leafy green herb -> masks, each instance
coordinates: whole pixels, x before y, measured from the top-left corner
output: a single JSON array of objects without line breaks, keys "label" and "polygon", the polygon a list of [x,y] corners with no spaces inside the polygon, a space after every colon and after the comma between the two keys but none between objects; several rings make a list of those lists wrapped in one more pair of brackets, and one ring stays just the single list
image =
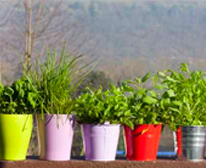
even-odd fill
[{"label": "leafy green herb", "polygon": [[93,124],[103,124],[106,122],[108,122],[112,124],[119,124],[123,123],[129,126],[133,127],[133,125],[130,119],[131,117],[131,112],[128,108],[128,104],[127,100],[128,100],[124,93],[122,89],[113,85],[111,85],[109,89],[108,89],[104,92],[101,86],[98,90],[92,90],[88,88],[87,87],[87,92],[79,96],[76,101],[75,106],[75,110],[78,122],[80,123]]},{"label": "leafy green herb", "polygon": [[201,125],[205,126],[206,124],[206,76],[205,72],[201,71],[196,71],[190,72],[187,64],[183,63],[180,66],[179,71],[166,70],[163,72],[159,72],[157,76],[158,76],[161,84],[165,86],[163,90],[164,92],[162,95],[160,105],[161,103],[161,108],[168,114],[164,116],[164,123],[168,124],[170,128],[175,130],[179,126],[190,126]]},{"label": "leafy green herb", "polygon": [[7,114],[30,114],[34,113],[39,101],[40,97],[38,92],[33,85],[30,79],[23,76],[23,77],[14,82],[11,86],[6,86],[4,87],[1,83],[0,86],[0,113]]},{"label": "leafy green herb", "polygon": [[133,81],[127,81],[123,82],[123,89],[126,95],[127,95],[128,105],[128,109],[130,112],[130,121],[131,121],[133,125],[146,124],[157,124],[162,123],[161,115],[162,117],[162,115],[159,103],[160,102],[159,97],[159,93],[154,90],[156,89],[147,89],[145,85],[148,80],[152,77],[151,73],[147,73],[142,79],[138,78],[137,78]]}]

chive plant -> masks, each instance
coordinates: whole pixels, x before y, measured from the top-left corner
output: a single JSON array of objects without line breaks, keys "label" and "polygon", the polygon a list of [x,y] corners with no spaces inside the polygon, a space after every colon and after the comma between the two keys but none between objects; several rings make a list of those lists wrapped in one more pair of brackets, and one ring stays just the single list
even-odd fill
[{"label": "chive plant", "polygon": [[40,92],[41,98],[37,111],[42,114],[42,118],[44,113],[51,114],[71,114],[73,107],[73,96],[75,92],[87,74],[91,71],[90,64],[85,66],[82,65],[82,56],[78,56],[74,57],[65,53],[65,48],[63,48],[59,57],[56,51],[49,50],[47,57],[44,63],[43,63],[38,59],[34,65],[27,74],[31,77],[36,88]]}]

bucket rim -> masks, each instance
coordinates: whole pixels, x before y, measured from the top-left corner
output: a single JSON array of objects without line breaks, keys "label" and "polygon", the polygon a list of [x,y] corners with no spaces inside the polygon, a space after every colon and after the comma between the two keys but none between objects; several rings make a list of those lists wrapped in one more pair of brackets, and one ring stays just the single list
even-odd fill
[{"label": "bucket rim", "polygon": [[196,125],[192,126],[180,126],[183,128],[206,128],[206,126],[200,125]]},{"label": "bucket rim", "polygon": [[94,127],[95,126],[99,127],[104,126],[120,126],[122,124],[113,124],[109,123],[99,124],[84,124],[84,123],[80,125],[85,126],[90,126]]},{"label": "bucket rim", "polygon": [[33,114],[8,114],[0,113],[1,116],[33,116]]}]

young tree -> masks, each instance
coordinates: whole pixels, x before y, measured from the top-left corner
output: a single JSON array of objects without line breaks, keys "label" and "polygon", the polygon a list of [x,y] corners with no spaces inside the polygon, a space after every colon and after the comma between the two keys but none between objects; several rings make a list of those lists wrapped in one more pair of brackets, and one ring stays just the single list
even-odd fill
[{"label": "young tree", "polygon": [[68,34],[72,32],[71,44],[73,43],[81,33],[81,23],[71,19],[73,14],[72,12],[69,12],[67,5],[67,1],[59,0],[52,1],[44,0],[15,0],[9,5],[7,5],[7,8],[13,8],[14,10],[10,16],[9,21],[4,27],[9,33],[10,37],[7,38],[3,37],[4,44],[8,44],[7,48],[11,49],[14,52],[18,51],[18,54],[24,55],[26,63],[30,65],[31,59],[38,49],[38,54],[43,52],[42,50],[49,46],[56,45],[63,42],[66,38]]},{"label": "young tree", "polygon": [[[73,12],[68,9],[68,2],[63,0],[57,0],[53,1],[47,0],[0,0],[0,1],[4,2],[4,10],[11,9],[11,13],[7,15],[7,19],[2,13],[0,17],[3,17],[5,21],[4,22],[0,20],[0,26],[2,22],[2,26],[0,36],[0,44],[2,47],[2,57],[8,62],[12,64],[13,69],[9,70],[15,72],[18,66],[14,66],[24,61],[28,67],[31,63],[32,59],[37,56],[41,57],[44,53],[45,49],[49,48],[53,46],[57,47],[65,41],[68,46],[74,46],[72,44],[76,43],[74,48],[71,47],[75,52],[81,48],[90,40],[90,36],[82,31],[82,26],[80,22],[73,19]],[[19,57],[23,57],[21,59],[19,62]]]}]

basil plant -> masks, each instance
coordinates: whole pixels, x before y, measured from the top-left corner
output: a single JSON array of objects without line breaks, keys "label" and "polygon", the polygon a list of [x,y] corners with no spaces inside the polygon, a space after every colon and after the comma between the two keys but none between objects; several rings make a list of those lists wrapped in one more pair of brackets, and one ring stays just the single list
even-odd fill
[{"label": "basil plant", "polygon": [[125,124],[132,127],[132,123],[130,119],[131,115],[130,109],[129,111],[128,108],[128,100],[123,91],[121,87],[115,87],[114,85],[110,85],[110,88],[105,91],[102,90],[104,89],[100,86],[98,90],[92,90],[88,88],[87,87],[86,92],[81,95],[76,99],[75,108],[75,112],[77,119],[77,121],[81,124],[105,124],[103,123],[108,122],[111,124]]},{"label": "basil plant", "polygon": [[23,77],[14,82],[11,86],[3,86],[1,83],[0,88],[0,113],[5,114],[31,114],[35,112],[37,105],[38,107],[39,98],[40,100],[39,92],[37,91],[32,83],[31,79],[27,78],[24,75]]},{"label": "basil plant", "polygon": [[124,91],[127,96],[128,104],[128,111],[131,113],[130,120],[133,124],[133,128],[135,125],[146,124],[158,124],[162,123],[162,112],[160,106],[160,98],[159,93],[153,88],[148,89],[146,86],[147,82],[151,77],[151,73],[147,73],[143,78],[137,78],[133,81],[129,80],[124,82],[122,86]]},{"label": "basil plant", "polygon": [[198,71],[196,70],[191,72],[189,69],[187,64],[183,63],[180,66],[179,71],[167,70],[160,72],[158,72],[157,77],[159,82],[156,83],[156,86],[160,88],[163,92],[160,104],[163,111],[165,110],[164,121],[171,129],[175,130],[179,126],[206,126],[206,73],[203,71]]}]

